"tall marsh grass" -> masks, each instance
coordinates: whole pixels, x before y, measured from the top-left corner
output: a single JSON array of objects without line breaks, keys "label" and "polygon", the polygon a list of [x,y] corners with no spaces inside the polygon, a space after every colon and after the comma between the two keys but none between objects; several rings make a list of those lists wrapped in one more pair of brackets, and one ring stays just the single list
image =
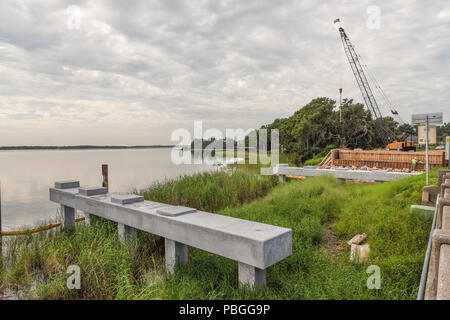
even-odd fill
[{"label": "tall marsh grass", "polygon": [[251,201],[257,198],[265,195],[276,185],[278,180],[275,176],[261,176],[247,171],[234,169],[225,171],[200,173],[192,176],[183,176],[177,179],[159,182],[140,192],[147,200],[162,202],[177,205],[191,206],[197,209],[211,212],[215,212],[226,207],[234,207]]}]

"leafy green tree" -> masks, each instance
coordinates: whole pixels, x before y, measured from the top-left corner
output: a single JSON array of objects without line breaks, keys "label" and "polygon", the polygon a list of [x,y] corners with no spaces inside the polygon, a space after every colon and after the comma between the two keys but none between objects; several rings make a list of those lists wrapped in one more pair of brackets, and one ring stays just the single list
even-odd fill
[{"label": "leafy green tree", "polygon": [[[371,114],[361,103],[355,103],[350,99],[344,99],[342,107],[342,122],[339,118],[339,111],[335,101],[325,97],[314,99],[287,118],[276,119],[270,124],[262,126],[261,129],[267,129],[270,137],[270,130],[279,129],[280,143],[284,152],[294,155],[294,162],[300,164],[320,154],[329,146],[335,145],[341,147],[371,149],[376,148],[385,148],[387,137],[394,138],[391,133],[400,133],[412,129],[405,126],[399,129],[398,124],[392,117],[373,120]],[[268,139],[268,150],[270,147],[270,139]]]}]

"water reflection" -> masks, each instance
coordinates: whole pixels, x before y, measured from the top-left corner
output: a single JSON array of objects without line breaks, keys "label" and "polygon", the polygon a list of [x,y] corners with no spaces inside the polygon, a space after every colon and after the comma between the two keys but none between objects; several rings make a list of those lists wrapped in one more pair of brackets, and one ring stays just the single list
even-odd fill
[{"label": "water reflection", "polygon": [[49,201],[48,196],[48,189],[55,181],[73,179],[80,180],[81,184],[87,186],[100,185],[102,180],[101,173],[101,163],[109,164],[109,186],[111,192],[128,192],[134,189],[141,189],[156,181],[207,170],[214,170],[214,168],[205,164],[187,165],[176,165],[171,162],[171,149],[127,149],[125,150],[46,150],[24,151],[0,151],[0,177],[2,189],[2,220],[3,230],[13,230],[27,226],[32,226],[39,222],[52,220],[57,218],[58,205]]}]

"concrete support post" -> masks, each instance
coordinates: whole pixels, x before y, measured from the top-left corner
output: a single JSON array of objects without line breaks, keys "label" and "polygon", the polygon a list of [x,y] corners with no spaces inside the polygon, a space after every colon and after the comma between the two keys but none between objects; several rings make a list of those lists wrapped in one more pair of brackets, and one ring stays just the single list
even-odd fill
[{"label": "concrete support post", "polygon": [[62,227],[68,229],[70,229],[74,227],[75,225],[75,210],[74,208],[63,205],[61,205],[62,219]]},{"label": "concrete support post", "polygon": [[89,226],[91,225],[91,215],[88,213],[84,212],[85,219],[85,223],[88,227]]},{"label": "concrete support post", "polygon": [[188,246],[184,244],[165,238],[165,257],[166,269],[169,274],[173,274],[176,266],[180,266],[187,265],[188,261]]},{"label": "concrete support post", "polygon": [[257,287],[264,287],[266,284],[266,270],[257,268],[253,266],[240,262],[238,263],[239,282],[243,285],[248,285],[252,288]]},{"label": "concrete support post", "polygon": [[286,182],[286,176],[284,175],[279,175],[279,182],[282,183]]},{"label": "concrete support post", "polygon": [[118,233],[119,239],[121,243],[129,242],[133,237],[137,230],[129,226],[119,223],[118,224]]}]

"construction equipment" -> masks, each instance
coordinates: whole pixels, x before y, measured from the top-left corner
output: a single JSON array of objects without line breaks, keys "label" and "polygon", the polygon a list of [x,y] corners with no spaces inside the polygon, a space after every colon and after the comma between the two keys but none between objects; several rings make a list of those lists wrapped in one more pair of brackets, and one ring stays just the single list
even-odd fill
[{"label": "construction equipment", "polygon": [[387,145],[385,148],[388,151],[416,151],[416,148],[413,142],[405,140],[406,141],[395,141]]},{"label": "construction equipment", "polygon": [[[371,88],[363,67],[364,66],[371,80],[385,101],[387,107],[399,123],[404,124],[397,110],[393,106],[391,102],[375,78],[373,74],[371,74],[366,65],[362,63],[360,55],[356,51],[353,45],[342,27],[339,27],[339,31],[344,49],[354,75],[366,105],[376,120],[382,120],[383,117],[377,102]],[[413,141],[407,141],[407,134],[402,137],[402,141],[397,141],[389,142],[395,139],[395,135],[386,124],[382,121],[376,121],[377,130],[382,133],[382,137],[383,141],[386,145],[386,150],[396,150],[403,151],[416,150]],[[335,19],[334,23],[340,22],[340,19]]]}]

